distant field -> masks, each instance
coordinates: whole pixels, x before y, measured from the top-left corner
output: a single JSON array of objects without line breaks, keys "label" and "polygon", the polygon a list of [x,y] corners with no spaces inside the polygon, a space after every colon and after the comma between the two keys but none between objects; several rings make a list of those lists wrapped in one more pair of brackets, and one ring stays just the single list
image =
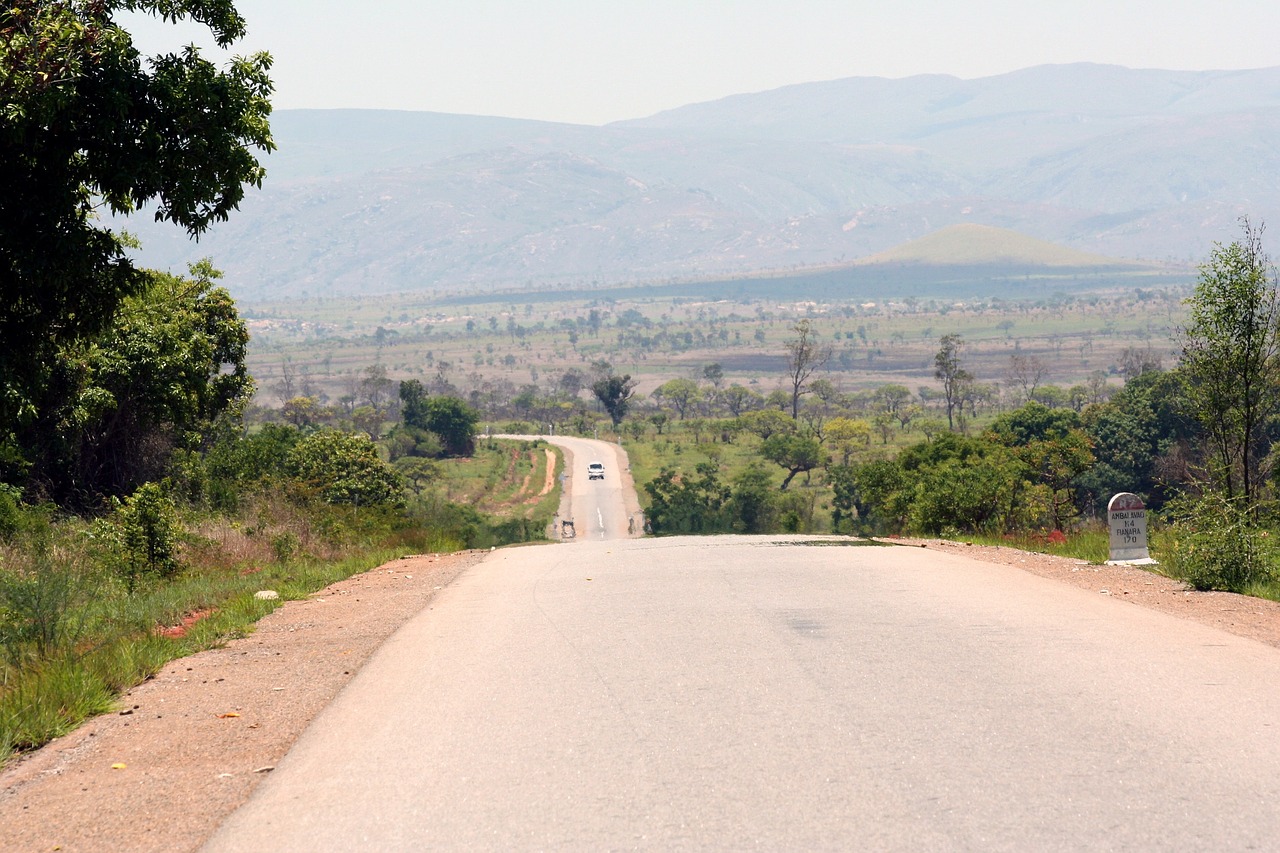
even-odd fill
[{"label": "distant field", "polygon": [[909,267],[814,272],[745,280],[669,284],[588,291],[567,290],[428,299],[420,295],[353,300],[314,299],[242,305],[252,331],[250,366],[260,385],[259,402],[280,405],[285,373],[333,401],[353,392],[361,371],[378,362],[392,378],[444,379],[463,392],[509,393],[526,386],[551,387],[565,370],[603,360],[638,379],[645,394],[672,377],[699,377],[705,364],[720,363],[726,383],[740,383],[765,394],[779,386],[785,370],[784,346],[796,321],[806,317],[833,354],[822,375],[843,390],[854,391],[892,382],[910,387],[933,386],[933,357],[942,334],[960,334],[966,342],[965,365],[981,382],[999,383],[1008,376],[1012,355],[1034,356],[1047,370],[1042,381],[1070,386],[1097,371],[1114,374],[1125,347],[1147,349],[1170,364],[1176,358],[1176,330],[1192,280],[1190,273],[1115,270],[1016,274],[1011,268],[925,268]]}]

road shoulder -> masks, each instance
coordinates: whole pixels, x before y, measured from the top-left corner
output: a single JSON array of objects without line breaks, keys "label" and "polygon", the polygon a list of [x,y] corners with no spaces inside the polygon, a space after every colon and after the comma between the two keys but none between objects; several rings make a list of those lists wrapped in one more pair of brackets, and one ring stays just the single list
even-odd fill
[{"label": "road shoulder", "polygon": [[1137,566],[1095,564],[1079,559],[1029,552],[1007,547],[976,545],[946,540],[918,539],[883,540],[895,544],[923,548],[1009,566],[1119,600],[1197,622],[1239,636],[1280,648],[1280,603],[1227,592],[1198,592],[1179,581]]},{"label": "road shoulder", "polygon": [[260,622],[253,634],[218,648],[173,662],[123,697],[121,711],[90,720],[76,731],[19,760],[0,773],[0,849],[8,851],[177,851],[197,849],[231,812],[241,805],[313,720],[392,633],[430,603],[439,591],[489,553],[473,551],[450,555],[424,555],[393,562],[335,584],[303,600],[287,602]]}]

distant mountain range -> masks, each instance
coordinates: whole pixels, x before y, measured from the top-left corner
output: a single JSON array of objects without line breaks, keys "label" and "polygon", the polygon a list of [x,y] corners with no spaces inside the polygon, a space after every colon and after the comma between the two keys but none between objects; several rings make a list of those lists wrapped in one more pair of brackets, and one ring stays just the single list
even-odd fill
[{"label": "distant mountain range", "polygon": [[[166,269],[211,255],[238,297],[250,299],[404,291],[462,292],[494,289],[670,281],[852,263],[959,223],[997,227],[1092,255],[1184,263],[1201,260],[1214,242],[1234,239],[1239,216],[1275,221],[1280,213],[1280,68],[1211,72],[1140,70],[1083,64],[1044,66],[975,81],[935,75],[899,79],[855,78],[740,95],[600,128],[485,117],[382,111],[280,111],[272,119],[279,150],[267,160],[268,179],[230,220],[193,245],[177,230],[135,218],[126,226],[144,240],[143,263]],[[942,241],[961,261],[965,253],[963,230]],[[930,263],[947,262],[934,246]]]}]

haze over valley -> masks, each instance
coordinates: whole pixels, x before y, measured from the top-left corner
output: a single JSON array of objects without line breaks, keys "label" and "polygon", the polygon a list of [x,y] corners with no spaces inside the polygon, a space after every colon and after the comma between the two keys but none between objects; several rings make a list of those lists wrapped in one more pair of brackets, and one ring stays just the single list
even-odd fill
[{"label": "haze over valley", "polygon": [[1105,259],[1191,264],[1201,260],[1214,242],[1234,239],[1240,215],[1271,221],[1280,204],[1280,70],[1181,72],[1077,64],[1039,67],[974,81],[936,74],[899,79],[853,78],[740,95],[602,127],[432,113],[356,110],[283,110],[272,116],[279,151],[267,159],[268,179],[236,216],[193,244],[178,230],[149,223],[145,212],[127,225],[144,240],[143,263],[180,270],[189,260],[212,255],[237,298],[254,300],[396,292],[447,293],[677,281],[846,265],[960,223],[995,226]]}]

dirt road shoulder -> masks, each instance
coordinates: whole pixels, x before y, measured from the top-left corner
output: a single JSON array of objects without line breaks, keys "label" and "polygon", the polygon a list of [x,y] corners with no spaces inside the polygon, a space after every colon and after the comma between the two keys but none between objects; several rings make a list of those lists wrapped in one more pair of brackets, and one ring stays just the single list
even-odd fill
[{"label": "dirt road shoulder", "polygon": [[328,704],[379,646],[403,623],[430,604],[437,592],[489,553],[472,551],[451,555],[427,555],[403,559],[333,585],[304,600],[288,602],[260,622],[255,633],[219,648],[176,661],[123,697],[121,712],[92,719],[77,731],[16,762],[0,773],[0,851],[177,851],[197,849],[228,814],[244,802],[312,720]]},{"label": "dirt road shoulder", "polygon": [[1179,581],[1140,567],[1123,565],[1101,565],[1078,559],[1023,551],[1014,548],[979,545],[937,539],[900,539],[887,541],[961,555],[969,558],[1012,566],[1037,575],[1065,583],[1122,601],[1198,622],[1240,636],[1280,648],[1280,602],[1250,597],[1228,592],[1198,592]]}]

